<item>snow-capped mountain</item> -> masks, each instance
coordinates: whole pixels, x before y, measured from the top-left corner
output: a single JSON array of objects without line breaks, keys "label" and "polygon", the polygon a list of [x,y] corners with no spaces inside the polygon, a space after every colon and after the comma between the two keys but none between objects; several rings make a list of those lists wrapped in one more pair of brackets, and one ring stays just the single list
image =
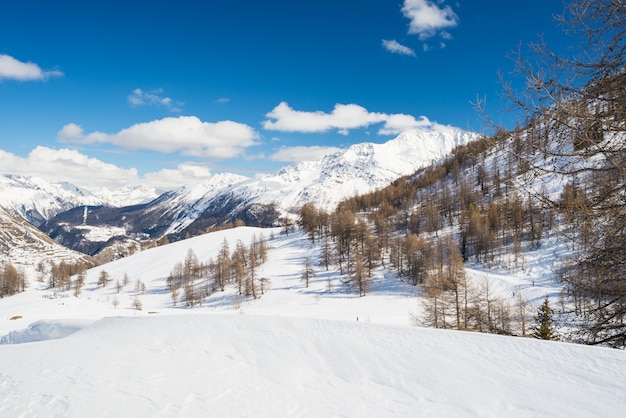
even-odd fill
[{"label": "snow-capped mountain", "polygon": [[0,205],[10,212],[27,220],[37,226],[59,213],[80,205],[102,205],[106,203],[103,199],[85,190],[64,182],[50,182],[39,178],[11,175],[0,175]]},{"label": "snow-capped mountain", "polygon": [[274,226],[282,215],[295,212],[305,203],[313,202],[317,206],[331,212],[343,199],[384,187],[396,180],[445,157],[456,146],[465,144],[477,138],[477,134],[450,127],[439,127],[431,130],[410,130],[383,144],[361,143],[314,161],[307,161],[284,168],[273,174],[255,178],[249,178],[234,174],[216,174],[203,183],[185,186],[158,196],[153,188],[128,186],[115,191],[90,192],[67,183],[46,181],[42,179],[10,175],[0,176],[0,205],[13,214],[22,217],[64,245],[94,255],[109,245],[122,239],[142,240],[167,235],[175,239],[204,232],[210,227],[239,219],[249,225]]},{"label": "snow-capped mountain", "polygon": [[120,207],[145,203],[148,203],[161,195],[155,188],[142,185],[127,185],[118,189],[112,190],[103,188],[97,190],[93,190],[93,193],[105,201],[108,206]]},{"label": "snow-capped mountain", "polygon": [[334,210],[339,202],[354,195],[365,193],[387,186],[399,178],[410,174],[445,157],[456,146],[465,144],[477,138],[477,134],[450,127],[443,127],[436,130],[410,130],[383,144],[365,143],[356,144],[347,149],[328,155],[317,161],[308,161],[286,167],[274,174],[254,179],[230,176],[217,178],[190,188],[183,188],[162,196],[150,209],[164,213],[177,213],[167,233],[177,233],[183,231],[210,210],[213,214],[217,211],[224,212],[230,206],[230,212],[255,205],[272,205],[279,213],[293,212],[306,203],[311,202],[326,210]]},{"label": "snow-capped mountain", "polygon": [[112,206],[117,207],[148,202],[159,196],[155,189],[142,186],[126,186],[117,190],[100,190],[94,193],[66,182],[59,182],[47,181],[41,178],[12,175],[0,175],[0,206],[5,208],[11,213],[21,217],[36,226],[40,226],[47,220],[58,214],[79,206]]}]

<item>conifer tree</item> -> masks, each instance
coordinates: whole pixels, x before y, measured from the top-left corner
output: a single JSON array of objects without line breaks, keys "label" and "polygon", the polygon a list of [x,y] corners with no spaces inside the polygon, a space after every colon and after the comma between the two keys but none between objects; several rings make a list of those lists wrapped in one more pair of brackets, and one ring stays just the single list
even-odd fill
[{"label": "conifer tree", "polygon": [[558,339],[553,323],[554,323],[553,317],[554,311],[549,305],[549,298],[546,296],[542,305],[538,308],[537,313],[535,318],[536,322],[532,335],[534,338],[548,340],[554,340]]}]

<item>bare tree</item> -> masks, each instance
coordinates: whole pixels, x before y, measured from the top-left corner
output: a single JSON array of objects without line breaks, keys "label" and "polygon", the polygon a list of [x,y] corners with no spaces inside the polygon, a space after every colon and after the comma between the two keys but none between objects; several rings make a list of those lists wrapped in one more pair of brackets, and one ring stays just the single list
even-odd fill
[{"label": "bare tree", "polygon": [[110,279],[109,273],[105,270],[101,270],[97,284],[99,286],[106,287]]},{"label": "bare tree", "polygon": [[305,287],[308,288],[310,279],[315,275],[314,271],[311,264],[310,259],[306,256],[305,261],[302,273],[301,278],[305,283]]},{"label": "bare tree", "polygon": [[[626,2],[622,0],[571,0],[565,4],[564,12],[555,19],[574,43],[567,53],[556,53],[544,40],[531,44],[528,51],[519,50],[515,55],[516,73],[523,82],[523,89],[515,89],[513,82],[504,82],[505,92],[512,105],[526,116],[529,123],[519,138],[520,144],[516,157],[529,176],[548,174],[561,176],[585,192],[585,205],[569,206],[567,216],[585,220],[574,236],[577,251],[560,274],[570,295],[579,300],[578,311],[584,322],[580,336],[589,344],[601,344],[616,347],[626,348],[626,88]],[[547,202],[559,209],[560,202]]]}]

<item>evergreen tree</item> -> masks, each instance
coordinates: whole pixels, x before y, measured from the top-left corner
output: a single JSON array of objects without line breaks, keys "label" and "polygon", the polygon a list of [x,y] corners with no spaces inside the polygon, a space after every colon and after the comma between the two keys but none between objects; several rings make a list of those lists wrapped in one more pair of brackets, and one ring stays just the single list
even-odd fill
[{"label": "evergreen tree", "polygon": [[554,325],[553,317],[554,313],[553,309],[549,305],[549,299],[547,295],[542,305],[538,308],[537,313],[535,318],[536,322],[532,335],[534,338],[548,340],[557,340],[558,338]]}]

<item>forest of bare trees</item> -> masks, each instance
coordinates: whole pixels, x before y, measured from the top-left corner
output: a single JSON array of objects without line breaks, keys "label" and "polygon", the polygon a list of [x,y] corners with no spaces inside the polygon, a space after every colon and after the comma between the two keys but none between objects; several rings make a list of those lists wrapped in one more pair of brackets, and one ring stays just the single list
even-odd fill
[{"label": "forest of bare trees", "polygon": [[6,262],[2,262],[0,265],[0,297],[10,296],[25,290],[27,282],[26,279],[25,274],[10,263]]},{"label": "forest of bare trees", "polygon": [[[360,295],[365,295],[372,268],[380,264],[396,269],[402,279],[424,288],[426,318],[421,321],[430,326],[525,335],[529,304],[520,298],[512,304],[492,298],[487,284],[468,284],[463,273],[463,263],[470,261],[516,269],[524,268],[524,253],[539,248],[546,236],[565,242],[572,251],[557,273],[565,288],[564,298],[571,302],[574,308],[563,308],[581,330],[574,339],[588,343],[626,347],[626,145],[626,94],[625,53],[626,8],[622,1],[575,0],[567,4],[564,13],[556,19],[581,43],[571,57],[558,57],[543,42],[531,44],[533,59],[517,55],[517,74],[523,78],[526,88],[518,92],[505,83],[508,98],[528,117],[525,124],[510,132],[500,128],[476,142],[456,148],[445,161],[395,182],[387,188],[346,200],[331,214],[309,205],[302,207],[299,223],[311,240],[322,242],[320,265],[336,263],[347,284]],[[556,177],[564,186],[559,194],[550,193],[544,186]]]},{"label": "forest of bare trees", "polygon": [[259,275],[258,267],[267,260],[268,246],[263,236],[254,235],[248,247],[242,241],[238,240],[233,250],[226,237],[220,246],[217,256],[203,262],[199,260],[194,250],[190,248],[187,253],[185,259],[175,264],[167,279],[167,287],[171,294],[173,306],[180,302],[188,307],[201,306],[204,299],[215,292],[225,290],[227,286],[234,286],[239,296],[251,297],[256,299],[265,293],[268,283],[267,279]]},{"label": "forest of bare trees", "polygon": [[575,301],[576,313],[583,321],[580,337],[588,343],[626,348],[626,87],[626,3],[621,0],[574,0],[567,3],[564,13],[556,18],[559,23],[576,43],[568,55],[557,54],[544,42],[533,43],[529,54],[520,53],[517,57],[516,73],[530,89],[516,90],[508,85],[507,93],[511,103],[530,119],[532,136],[528,134],[526,148],[533,152],[522,157],[529,171],[561,176],[569,181],[560,201],[547,201],[549,207],[558,207],[570,226],[569,237],[576,246],[568,264],[561,270],[561,278],[569,294]]}]

